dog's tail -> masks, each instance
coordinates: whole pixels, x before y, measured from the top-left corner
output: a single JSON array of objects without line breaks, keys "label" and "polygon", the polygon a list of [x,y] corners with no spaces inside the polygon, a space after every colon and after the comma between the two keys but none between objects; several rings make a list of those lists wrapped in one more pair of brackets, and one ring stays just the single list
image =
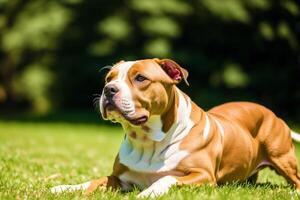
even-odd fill
[{"label": "dog's tail", "polygon": [[291,130],[291,136],[293,140],[300,143],[300,134],[295,132]]}]

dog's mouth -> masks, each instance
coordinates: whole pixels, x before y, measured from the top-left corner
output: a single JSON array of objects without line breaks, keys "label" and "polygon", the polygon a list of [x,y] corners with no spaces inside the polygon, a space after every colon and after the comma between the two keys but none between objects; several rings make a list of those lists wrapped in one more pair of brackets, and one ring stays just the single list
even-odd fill
[{"label": "dog's mouth", "polygon": [[126,119],[132,124],[138,126],[143,124],[147,122],[148,121],[148,117],[147,116],[143,116],[138,118],[132,119]]},{"label": "dog's mouth", "polygon": [[[103,108],[103,117],[104,119],[108,119],[108,113],[111,112],[116,112],[120,114],[123,118],[131,124],[137,126],[139,126],[145,124],[148,120],[148,116],[144,115],[143,115],[140,117],[131,117],[129,116],[119,108],[118,107],[113,101],[105,100]],[[117,120],[115,119],[111,119],[111,121],[115,122]]]}]

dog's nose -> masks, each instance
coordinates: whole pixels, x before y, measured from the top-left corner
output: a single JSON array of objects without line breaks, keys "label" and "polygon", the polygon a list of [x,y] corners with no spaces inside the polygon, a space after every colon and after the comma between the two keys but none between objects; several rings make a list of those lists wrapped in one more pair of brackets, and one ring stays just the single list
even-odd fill
[{"label": "dog's nose", "polygon": [[119,90],[117,87],[118,86],[112,85],[108,85],[104,87],[104,92],[105,96],[110,98],[114,96]]}]

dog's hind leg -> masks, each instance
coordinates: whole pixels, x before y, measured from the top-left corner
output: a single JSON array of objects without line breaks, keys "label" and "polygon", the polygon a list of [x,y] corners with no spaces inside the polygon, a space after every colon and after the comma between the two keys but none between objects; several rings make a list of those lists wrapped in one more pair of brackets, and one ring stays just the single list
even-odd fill
[{"label": "dog's hind leg", "polygon": [[274,164],[274,168],[280,175],[284,176],[289,183],[293,185],[298,189],[300,189],[300,178],[299,173],[297,167],[297,163],[294,151],[294,148],[291,148],[289,152],[278,157],[271,157],[270,159],[273,164]]},{"label": "dog's hind leg", "polygon": [[287,125],[281,119],[277,118],[277,119],[268,125],[274,130],[270,133],[273,137],[268,137],[265,141],[265,148],[267,155],[268,159],[272,164],[273,168],[281,175],[285,177],[288,182],[293,185],[298,189],[300,189],[300,178],[299,173],[297,167],[297,161],[295,153],[294,146],[291,139],[291,131]]}]

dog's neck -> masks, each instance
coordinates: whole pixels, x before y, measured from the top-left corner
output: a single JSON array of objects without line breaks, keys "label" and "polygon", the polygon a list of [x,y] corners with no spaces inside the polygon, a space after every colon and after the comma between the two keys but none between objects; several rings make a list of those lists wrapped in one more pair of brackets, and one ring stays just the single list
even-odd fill
[{"label": "dog's neck", "polygon": [[120,162],[134,170],[152,172],[165,171],[173,169],[183,157],[187,156],[188,152],[183,151],[179,149],[180,142],[190,131],[194,124],[190,117],[192,109],[192,103],[190,99],[182,93],[179,89],[174,86],[174,102],[171,103],[175,106],[170,106],[170,109],[177,109],[175,110],[169,110],[166,114],[176,113],[176,114],[170,127],[167,132],[164,132],[164,123],[161,116],[155,115],[150,117],[148,122],[143,126],[133,127],[122,125],[126,134],[124,141],[122,143],[119,154]]},{"label": "dog's neck", "polygon": [[178,126],[184,127],[187,125],[187,121],[190,117],[191,107],[192,101],[181,91],[174,85],[169,92],[169,102],[165,110],[162,115],[152,115],[144,125],[138,126],[132,126],[127,123],[122,125],[124,131],[127,136],[131,139],[139,139],[136,137],[143,137],[144,143],[146,139],[156,142],[161,142],[168,134],[172,134],[174,132],[174,128]]}]

